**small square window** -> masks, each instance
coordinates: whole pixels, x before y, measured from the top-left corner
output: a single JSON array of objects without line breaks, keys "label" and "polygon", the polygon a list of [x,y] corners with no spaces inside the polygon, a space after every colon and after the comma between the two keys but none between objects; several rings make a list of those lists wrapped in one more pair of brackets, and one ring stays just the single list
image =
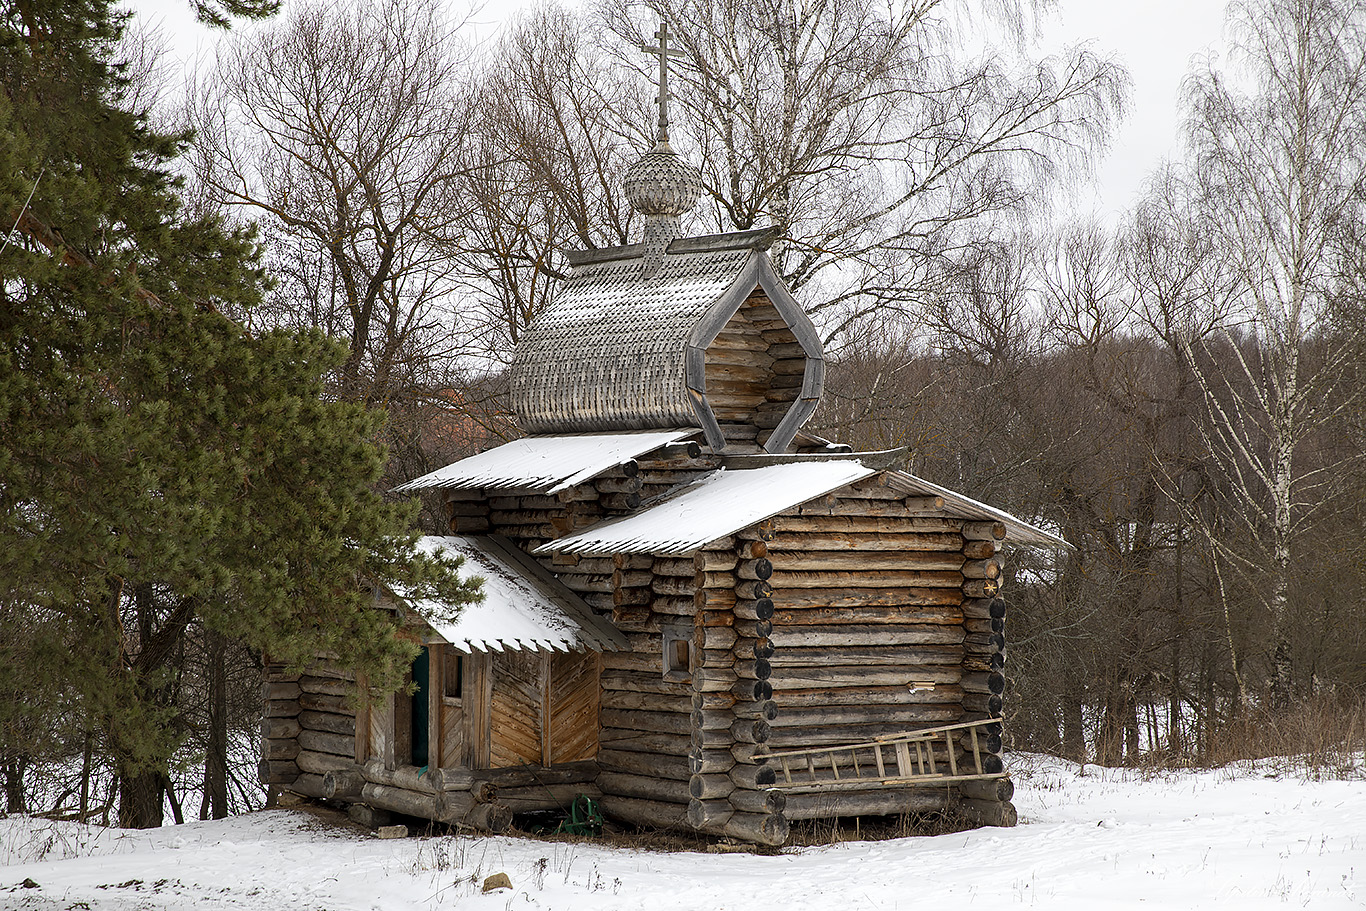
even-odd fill
[{"label": "small square window", "polygon": [[692,646],[690,629],[681,627],[663,629],[663,675],[666,680],[687,681],[691,679]]}]

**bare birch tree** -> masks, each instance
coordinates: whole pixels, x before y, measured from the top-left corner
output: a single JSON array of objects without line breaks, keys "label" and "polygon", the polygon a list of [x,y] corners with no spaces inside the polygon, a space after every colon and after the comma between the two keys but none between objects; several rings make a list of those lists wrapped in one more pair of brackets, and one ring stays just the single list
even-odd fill
[{"label": "bare birch tree", "polygon": [[1340,419],[1348,405],[1338,384],[1350,351],[1326,331],[1325,317],[1340,274],[1337,240],[1345,225],[1361,221],[1366,155],[1366,10],[1356,3],[1333,0],[1250,0],[1230,6],[1236,79],[1207,66],[1188,80],[1190,159],[1185,200],[1174,207],[1195,220],[1192,230],[1207,238],[1233,280],[1237,306],[1219,321],[1215,333],[1181,332],[1176,338],[1201,392],[1206,410],[1201,437],[1218,469],[1222,517],[1240,532],[1215,539],[1220,558],[1263,597],[1267,615],[1272,704],[1285,706],[1296,690],[1291,644],[1296,615],[1293,586],[1296,552],[1322,505],[1331,501],[1345,469],[1359,454],[1324,462],[1306,457],[1316,435]]}]

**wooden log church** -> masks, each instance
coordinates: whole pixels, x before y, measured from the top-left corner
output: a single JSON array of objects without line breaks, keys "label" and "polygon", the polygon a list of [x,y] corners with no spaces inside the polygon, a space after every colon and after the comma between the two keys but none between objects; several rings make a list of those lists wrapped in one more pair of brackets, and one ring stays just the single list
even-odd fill
[{"label": "wooden log church", "polygon": [[1001,545],[1054,546],[1065,542],[1013,517],[892,467],[900,453],[859,453],[800,432],[821,395],[824,363],[818,334],[769,261],[772,231],[681,238],[679,223],[703,191],[700,175],[669,148],[666,115],[666,31],[661,28],[661,120],[658,143],[625,174],[627,197],[646,222],[641,243],[569,255],[572,273],[517,346],[511,374],[513,408],[526,437],[442,468],[399,489],[443,493],[452,534],[423,539],[422,547],[463,555],[467,572],[484,577],[486,599],[447,624],[439,607],[382,591],[379,605],[398,612],[424,645],[410,677],[416,689],[373,704],[343,661],[322,662],[302,677],[267,668],[261,776],[276,788],[500,832],[516,812],[564,808],[579,794],[592,795],[608,818],[642,826],[700,832],[768,845],[783,844],[794,820],[951,810],[989,825],[1014,825],[1013,789],[1000,761],[1006,603],[997,597]]}]

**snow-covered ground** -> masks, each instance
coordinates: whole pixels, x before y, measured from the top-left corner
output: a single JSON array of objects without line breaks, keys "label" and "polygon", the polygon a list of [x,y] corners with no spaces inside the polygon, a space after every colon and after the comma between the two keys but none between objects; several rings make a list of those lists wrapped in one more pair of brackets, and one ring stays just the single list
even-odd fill
[{"label": "snow-covered ground", "polygon": [[[1020,825],[1015,828],[785,850],[778,856],[649,852],[507,837],[380,840],[348,826],[328,824],[307,812],[283,809],[144,832],[126,832],[16,818],[0,821],[0,909],[301,909],[325,911],[452,908],[494,911],[638,911],[955,909],[1019,906],[1058,909],[1161,909],[1366,908],[1366,778],[1359,770],[1345,780],[1307,780],[1267,764],[1193,773],[1155,775],[1074,765],[1045,757],[1014,757]],[[484,878],[506,872],[514,888],[482,894]]]}]

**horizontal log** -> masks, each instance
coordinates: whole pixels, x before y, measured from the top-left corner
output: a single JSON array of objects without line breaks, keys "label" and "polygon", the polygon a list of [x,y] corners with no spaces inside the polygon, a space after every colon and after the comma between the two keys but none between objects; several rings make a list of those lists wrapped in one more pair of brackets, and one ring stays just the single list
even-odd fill
[{"label": "horizontal log", "polygon": [[[758,600],[770,598],[774,590],[774,584],[767,580],[744,580],[736,584],[734,588],[738,606],[740,600]],[[745,619],[758,619],[758,617],[750,618]]]},{"label": "horizontal log", "polygon": [[727,774],[696,774],[689,779],[688,790],[689,797],[696,800],[709,800],[728,797],[735,789],[735,785]]},{"label": "horizontal log", "polygon": [[651,604],[656,596],[649,588],[627,588],[615,587],[612,596],[612,608],[639,608],[639,610],[627,612],[648,620]]},{"label": "horizontal log", "polygon": [[718,799],[702,800],[694,799],[689,801],[687,812],[687,822],[692,828],[714,834],[722,834],[718,828],[728,820],[735,811],[729,802],[723,798]]},{"label": "horizontal log", "polygon": [[987,633],[975,632],[965,635],[963,642],[964,650],[973,653],[991,653],[999,651],[1005,648],[1006,642],[1003,634],[994,632]]},{"label": "horizontal log", "polygon": [[640,491],[643,483],[638,474],[634,477],[599,477],[593,482],[593,486],[601,493],[635,493]]},{"label": "horizontal log", "polygon": [[303,693],[323,695],[338,697],[351,697],[355,692],[354,682],[331,677],[311,676],[300,677],[299,684]]},{"label": "horizontal log", "polygon": [[770,739],[772,729],[769,721],[761,717],[755,718],[739,718],[730,727],[730,734],[736,742],[760,744],[765,743]]},{"label": "horizontal log", "polygon": [[560,573],[559,578],[561,582],[575,592],[592,592],[610,594],[614,591],[612,575],[594,575],[574,573]]},{"label": "horizontal log", "polygon": [[610,510],[633,511],[640,507],[642,500],[640,493],[616,493],[614,494],[603,494],[598,501],[603,507]]},{"label": "horizontal log", "polygon": [[830,819],[847,816],[886,816],[941,811],[951,805],[952,799],[945,788],[904,788],[882,787],[877,790],[858,790],[788,795],[784,816],[790,820],[813,819]]},{"label": "horizontal log", "polygon": [[780,650],[799,648],[812,649],[826,647],[879,645],[884,646],[909,645],[955,645],[964,642],[966,635],[961,625],[925,624],[885,625],[873,627],[858,625],[835,625],[785,626],[780,623],[771,635],[775,647]]},{"label": "horizontal log", "polygon": [[259,728],[262,739],[279,740],[291,740],[296,738],[301,728],[297,717],[284,718],[274,717],[264,717]]},{"label": "horizontal log", "polygon": [[651,776],[686,782],[692,775],[686,756],[667,755],[600,749],[597,757],[601,770]]},{"label": "horizontal log", "polygon": [[733,624],[733,629],[737,635],[748,638],[768,638],[771,634],[773,627],[772,621],[766,620],[736,620]]},{"label": "horizontal log", "polygon": [[871,588],[838,590],[832,589],[784,590],[777,599],[784,609],[819,608],[860,608],[865,606],[912,607],[939,606],[956,607],[962,603],[963,593],[960,588],[944,587],[891,587],[885,589]]},{"label": "horizontal log", "polygon": [[919,606],[886,606],[868,605],[857,607],[834,607],[816,606],[788,607],[781,594],[772,621],[780,627],[823,625],[891,625],[927,623],[949,625],[960,625],[964,619],[956,604]]},{"label": "horizontal log", "polygon": [[772,685],[766,680],[746,679],[737,681],[728,691],[739,700],[770,700],[773,695]]},{"label": "horizontal log", "polygon": [[688,713],[694,708],[693,701],[686,693],[680,692],[659,693],[651,692],[623,691],[604,689],[601,698],[602,710],[637,711],[660,713]]},{"label": "horizontal log", "polygon": [[287,784],[287,789],[302,796],[313,798],[321,798],[323,786],[322,776],[311,773],[300,773],[293,781]]},{"label": "horizontal log", "polygon": [[713,748],[708,748],[700,746],[691,746],[687,755],[687,759],[690,775],[709,774],[727,774],[737,761],[729,749]]},{"label": "horizontal log", "polygon": [[408,791],[437,793],[438,788],[434,776],[416,767],[404,766],[393,769],[387,768],[381,759],[372,759],[361,765],[361,770],[367,782]]},{"label": "horizontal log", "polygon": [[983,560],[992,558],[997,553],[997,543],[993,540],[965,540],[963,545],[962,552],[965,558],[972,560]]},{"label": "horizontal log", "polygon": [[[650,571],[659,576],[668,576],[692,579],[699,571],[695,564],[696,558],[659,558],[654,560]],[[717,567],[729,569],[729,567]]]},{"label": "horizontal log", "polygon": [[968,540],[988,540],[999,541],[1004,539],[1006,535],[1006,529],[1004,524],[1000,522],[964,522],[962,528],[963,537]]},{"label": "horizontal log", "polygon": [[690,594],[677,596],[663,596],[655,592],[655,596],[649,602],[649,606],[652,611],[670,616],[693,616],[697,611],[696,601]]},{"label": "horizontal log", "polygon": [[770,787],[776,782],[776,774],[773,768],[766,764],[760,765],[756,764],[738,763],[729,770],[728,775],[738,788],[763,789]]},{"label": "horizontal log", "polygon": [[960,682],[965,692],[983,694],[1000,695],[1004,692],[1005,682],[1004,676],[999,673],[971,673],[964,674]]},{"label": "horizontal log", "polygon": [[756,680],[762,680],[769,679],[772,673],[772,666],[768,659],[755,658],[747,660],[736,660],[732,667],[737,678]]},{"label": "horizontal log", "polygon": [[335,770],[355,768],[354,758],[349,756],[343,756],[300,749],[295,760],[301,772],[323,775]]},{"label": "horizontal log", "polygon": [[914,673],[917,668],[955,666],[961,664],[963,652],[960,645],[935,643],[920,645],[905,644],[897,645],[815,646],[811,647],[779,645],[773,657],[768,660],[775,674],[781,673],[780,668],[819,667],[857,664],[867,667],[904,667]]},{"label": "horizontal log", "polygon": [[742,640],[749,645],[741,646],[738,651],[739,657],[746,658],[751,655],[757,659],[768,659],[772,657],[776,647],[770,638]]},{"label": "horizontal log", "polygon": [[964,798],[994,802],[1007,802],[1013,799],[1015,788],[1011,778],[1002,777],[993,779],[960,782],[957,787]]},{"label": "horizontal log", "polygon": [[684,829],[687,825],[687,802],[679,803],[604,795],[600,803],[604,815],[615,821],[646,829],[675,830]]},{"label": "horizontal log", "polygon": [[[813,555],[818,552],[857,553],[863,552],[892,554],[905,552],[962,554],[964,540],[957,531],[917,531],[890,526],[882,530],[863,531],[831,529],[801,531],[784,528],[768,545],[769,557],[777,565],[778,559],[794,553]],[[787,525],[796,522],[809,522],[813,520],[791,517],[780,517],[774,521]]]},{"label": "horizontal log", "polygon": [[[906,703],[892,707],[877,705],[783,707],[771,724],[774,738],[792,728],[815,728],[825,726],[853,727],[874,724],[897,730],[910,730],[933,724],[946,719],[957,719],[962,712],[957,705],[949,704]],[[792,736],[784,733],[784,737]]]},{"label": "horizontal log", "polygon": [[908,686],[922,682],[947,683],[958,683],[963,674],[957,666],[921,667],[890,666],[884,667],[870,667],[863,665],[846,665],[842,666],[776,667],[770,679],[781,711],[783,691],[820,688],[894,686]]},{"label": "horizontal log", "polygon": [[734,613],[729,610],[702,610],[698,616],[701,625],[710,627],[715,626],[733,626],[736,621]]},{"label": "horizontal log", "polygon": [[692,745],[691,739],[688,735],[660,733],[645,733],[632,730],[604,729],[600,732],[600,745],[616,751],[630,751],[685,756]]},{"label": "horizontal log", "polygon": [[689,793],[689,785],[685,782],[653,775],[611,771],[603,771],[598,775],[597,785],[603,795],[608,795],[674,802],[681,802],[687,798]]},{"label": "horizontal log", "polygon": [[358,799],[366,781],[360,767],[353,765],[349,767],[340,767],[326,772],[323,776],[323,796],[328,799],[351,800]]},{"label": "horizontal log", "polygon": [[[772,589],[784,593],[794,590],[807,589],[819,589],[837,592],[867,588],[879,589],[900,588],[966,588],[962,574],[956,571],[882,570],[875,572],[862,573],[834,571],[775,571],[768,582]],[[743,596],[737,586],[737,594]]]},{"label": "horizontal log", "polygon": [[928,686],[923,683],[904,686],[872,686],[856,688],[823,688],[799,690],[784,690],[780,695],[779,711],[816,706],[895,706],[915,704],[961,704],[965,694],[957,684],[934,683]]},{"label": "horizontal log", "polygon": [[297,700],[301,694],[302,690],[299,681],[264,681],[261,690],[263,700]]},{"label": "horizontal log", "polygon": [[267,760],[294,760],[298,756],[300,749],[297,739],[292,738],[286,739],[263,739],[261,743],[260,758]]},{"label": "horizontal log", "polygon": [[486,782],[492,784],[500,794],[518,788],[531,788],[549,785],[582,785],[592,782],[598,771],[598,765],[593,759],[569,763],[563,763],[548,767],[534,765],[472,770],[438,770],[447,778],[434,780],[447,790],[457,786],[456,782],[466,780],[472,783]]},{"label": "horizontal log", "polygon": [[604,670],[598,679],[603,692],[629,692],[650,693],[679,697],[686,705],[691,691],[688,682],[661,679],[662,670],[657,665],[654,673],[644,673],[620,670]]},{"label": "horizontal log", "polygon": [[730,649],[734,647],[739,637],[733,627],[723,626],[716,626],[710,627],[704,626],[696,629],[693,640],[696,647],[704,649]]},{"label": "horizontal log", "polygon": [[962,699],[962,704],[965,712],[969,715],[979,715],[996,718],[1001,716],[1003,707],[1002,695],[970,693],[964,692]]},{"label": "horizontal log", "polygon": [[528,494],[517,496],[492,496],[485,501],[491,509],[502,511],[520,511],[543,510],[557,511],[562,503],[557,496],[547,495]]},{"label": "horizontal log", "polygon": [[298,718],[300,724],[303,729],[350,736],[354,736],[356,729],[356,720],[354,715],[344,715],[327,712],[303,711]]},{"label": "horizontal log", "polygon": [[633,710],[625,711],[604,707],[600,710],[600,722],[604,730],[609,729],[621,732],[632,731],[645,733],[688,734],[691,728],[690,711],[686,703],[681,706],[682,712]]},{"label": "horizontal log", "polygon": [[806,551],[793,550],[773,553],[769,559],[774,572],[809,571],[846,572],[905,571],[956,572],[966,565],[962,553],[950,551],[917,552],[908,550],[890,551]]},{"label": "horizontal log", "polygon": [[474,830],[497,835],[504,833],[511,827],[514,814],[512,808],[494,803],[481,803],[472,807],[460,820],[460,824]]},{"label": "horizontal log", "polygon": [[704,692],[710,692],[731,691],[740,678],[734,666],[723,668],[713,668],[703,667],[695,668],[692,675],[692,681],[694,689]]},{"label": "horizontal log", "polygon": [[743,561],[735,568],[735,576],[740,579],[753,581],[769,579],[774,571],[774,564],[765,556],[759,559]]},{"label": "horizontal log", "polygon": [[778,847],[786,842],[790,834],[790,826],[787,818],[781,814],[737,813],[732,815],[721,827],[723,833],[729,837],[754,843]]},{"label": "horizontal log", "polygon": [[362,787],[360,798],[365,803],[373,807],[425,819],[446,822],[454,821],[435,793],[417,792],[398,787],[376,784],[368,780]]},{"label": "horizontal log", "polygon": [[729,802],[736,811],[743,812],[771,814],[784,812],[788,796],[782,791],[775,788],[767,789],[734,789],[729,796]]},{"label": "horizontal log", "polygon": [[304,749],[313,751],[345,756],[354,756],[355,746],[355,737],[351,735],[322,732],[305,728],[300,731],[298,738],[300,746]]},{"label": "horizontal log", "polygon": [[299,714],[300,708],[297,700],[269,700],[263,704],[263,715],[268,718],[293,718]]},{"label": "horizontal log", "polygon": [[[309,692],[303,692],[299,697],[299,706],[306,712],[322,712],[354,717],[355,713],[354,703],[350,695],[338,695]],[[351,686],[351,684],[340,682],[342,686]]]},{"label": "horizontal log", "polygon": [[650,570],[618,570],[614,571],[611,579],[613,587],[618,589],[625,588],[649,588],[655,577]]},{"label": "horizontal log", "polygon": [[[757,621],[764,620],[770,620],[774,615],[774,602],[766,596],[756,599],[735,600],[733,610],[734,616],[740,619]],[[784,604],[788,603],[790,597],[784,597]]]},{"label": "horizontal log", "polygon": [[299,774],[299,766],[292,760],[272,760],[262,759],[257,764],[258,780],[264,784],[291,784]]},{"label": "horizontal log", "polygon": [[956,806],[957,811],[969,820],[982,826],[1005,827],[1014,827],[1018,822],[1018,813],[1012,803],[964,798],[960,800]]},{"label": "horizontal log", "polygon": [[694,577],[668,576],[654,576],[650,581],[650,590],[656,595],[679,597],[692,596],[697,589],[697,583]]},{"label": "horizontal log", "polygon": [[962,591],[965,598],[987,598],[995,596],[999,590],[999,583],[993,579],[970,579],[963,582]]}]

